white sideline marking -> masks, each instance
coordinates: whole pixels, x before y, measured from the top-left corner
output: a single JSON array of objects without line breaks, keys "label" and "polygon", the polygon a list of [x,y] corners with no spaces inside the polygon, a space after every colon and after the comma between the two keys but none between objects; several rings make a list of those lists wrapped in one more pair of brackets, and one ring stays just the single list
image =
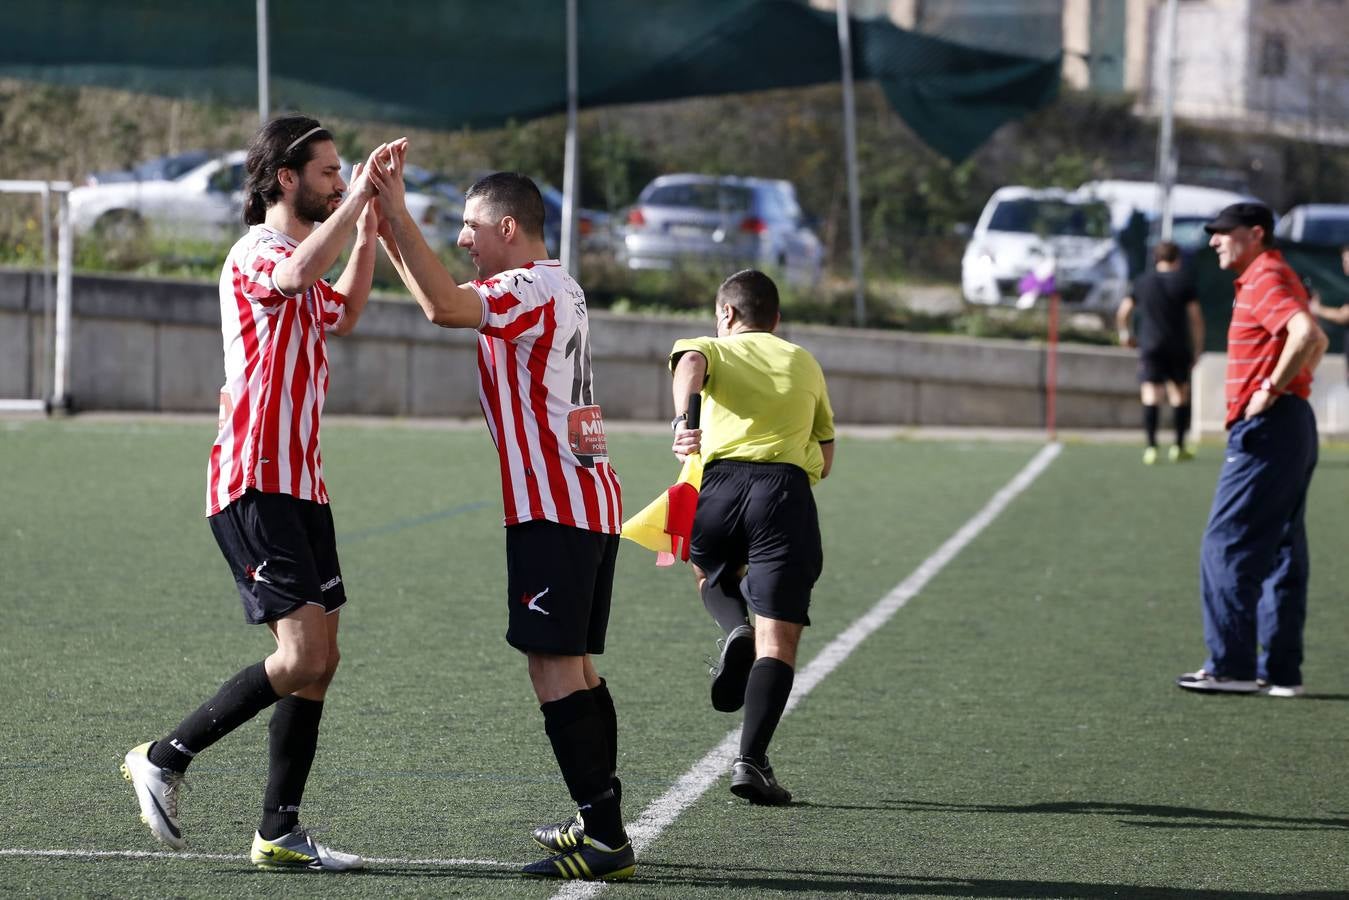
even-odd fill
[{"label": "white sideline marking", "polygon": [[[962,526],[908,576],[827,645],[798,674],[784,712],[784,717],[827,676],[845,660],[862,641],[880,628],[992,522],[1012,500],[1032,484],[1061,452],[1062,444],[1052,443],[1042,448],[1016,476],[994,495],[982,509]],[[627,829],[634,849],[639,854],[655,841],[666,827],[723,776],[738,750],[741,729],[737,727],[690,769],[663,795],[652,802]],[[570,882],[553,895],[553,900],[574,900],[593,896],[608,885],[603,882]]]},{"label": "white sideline marking", "polygon": [[[55,857],[92,859],[111,858],[216,861],[241,862],[248,861],[248,855],[243,853],[229,854],[159,851],[119,851],[0,848],[0,857]],[[508,869],[516,868],[518,864],[493,860],[464,858],[454,859],[378,858],[366,857],[366,863],[381,865],[400,865],[430,867],[453,867],[478,866]]]}]

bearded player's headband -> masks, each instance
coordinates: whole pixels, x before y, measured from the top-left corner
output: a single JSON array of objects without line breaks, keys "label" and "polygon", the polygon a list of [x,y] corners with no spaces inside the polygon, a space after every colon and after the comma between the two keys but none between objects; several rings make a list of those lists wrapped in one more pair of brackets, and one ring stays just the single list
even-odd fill
[{"label": "bearded player's headband", "polygon": [[303,134],[288,145],[282,156],[286,156],[306,140],[318,132],[326,130],[321,126],[316,126]]}]

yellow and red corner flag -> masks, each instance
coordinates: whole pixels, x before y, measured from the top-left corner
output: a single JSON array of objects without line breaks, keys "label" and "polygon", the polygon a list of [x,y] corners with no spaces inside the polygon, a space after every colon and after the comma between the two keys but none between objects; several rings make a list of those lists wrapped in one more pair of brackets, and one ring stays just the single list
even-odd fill
[{"label": "yellow and red corner flag", "polygon": [[687,457],[676,482],[638,513],[623,523],[621,536],[657,552],[657,566],[670,566],[678,559],[689,561],[689,545],[703,469],[701,455],[696,453]]},{"label": "yellow and red corner flag", "polygon": [[[688,562],[691,535],[703,470],[703,465],[700,452],[687,455],[677,481],[638,513],[627,520],[622,526],[621,535],[657,553],[657,566],[670,566],[678,559]],[[689,398],[685,422],[690,429],[699,428],[700,394],[692,393]]]}]

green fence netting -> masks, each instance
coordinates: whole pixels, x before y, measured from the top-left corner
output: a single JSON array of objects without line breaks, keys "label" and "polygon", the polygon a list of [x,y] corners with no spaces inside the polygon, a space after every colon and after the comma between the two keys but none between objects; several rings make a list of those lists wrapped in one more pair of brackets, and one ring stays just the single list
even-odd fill
[{"label": "green fence netting", "polygon": [[[372,4],[366,0],[273,0],[269,5],[271,107],[434,128],[491,127],[564,111],[566,104],[565,3],[559,0],[413,0]],[[579,103],[584,107],[827,83],[841,78],[836,16],[794,0],[578,0]],[[63,0],[57,3],[0,4],[0,76],[67,84],[89,84],[245,106],[257,105],[255,0]],[[1002,124],[1048,104],[1057,95],[1061,58],[1036,59],[980,50],[899,29],[886,20],[852,20],[854,77],[877,81],[898,113],[924,142],[954,161],[967,157]]]}]

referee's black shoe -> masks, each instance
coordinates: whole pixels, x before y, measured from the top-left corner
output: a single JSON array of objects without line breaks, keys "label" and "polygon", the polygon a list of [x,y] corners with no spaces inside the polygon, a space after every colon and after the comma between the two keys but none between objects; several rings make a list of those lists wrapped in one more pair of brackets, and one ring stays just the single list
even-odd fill
[{"label": "referee's black shoe", "polygon": [[724,640],[719,658],[709,671],[712,676],[711,689],[711,702],[715,710],[725,712],[735,712],[743,706],[746,687],[750,672],[755,660],[755,637],[753,628],[748,625],[742,625],[735,628]]},{"label": "referee's black shoe", "polygon": [[731,785],[732,794],[759,805],[785,805],[791,802],[791,794],[776,781],[773,771],[766,757],[760,762],[741,755],[733,762]]}]

